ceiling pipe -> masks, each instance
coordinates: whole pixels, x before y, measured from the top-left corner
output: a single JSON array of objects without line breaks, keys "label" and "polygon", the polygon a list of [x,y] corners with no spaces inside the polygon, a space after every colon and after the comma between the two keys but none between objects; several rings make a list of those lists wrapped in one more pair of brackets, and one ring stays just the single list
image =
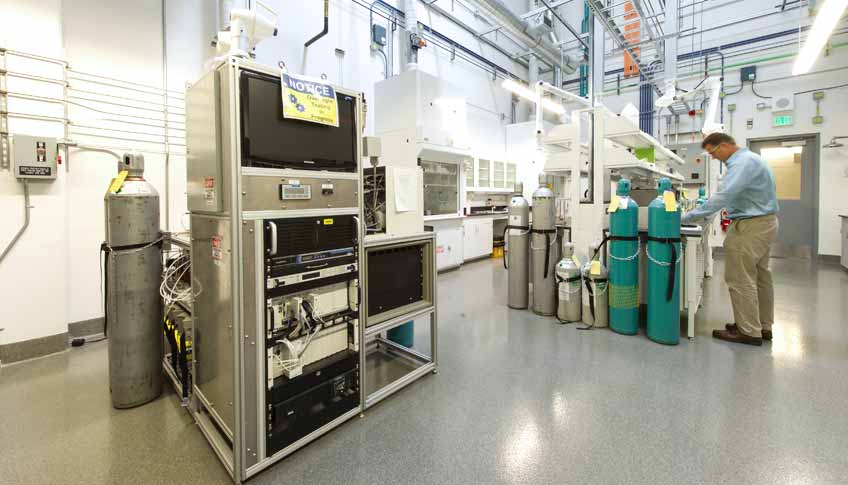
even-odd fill
[{"label": "ceiling pipe", "polygon": [[509,34],[517,39],[531,49],[547,63],[553,66],[562,65],[563,71],[570,74],[576,70],[576,66],[569,56],[561,56],[559,50],[549,46],[541,36],[537,38],[527,33],[527,23],[516,15],[499,0],[467,0],[482,13],[493,20],[498,24]]},{"label": "ceiling pipe", "polygon": [[529,67],[529,63],[521,58],[515,58],[514,54],[508,51],[495,42],[487,38],[484,33],[477,32],[474,28],[455,16],[450,12],[439,6],[435,1],[426,5],[427,8],[446,18],[498,52],[508,58],[526,68]]},{"label": "ceiling pipe", "polygon": [[323,30],[313,37],[307,41],[304,45],[305,48],[307,48],[312,44],[318,40],[323,37],[328,33],[329,21],[329,0],[324,0],[324,9],[323,26]]}]

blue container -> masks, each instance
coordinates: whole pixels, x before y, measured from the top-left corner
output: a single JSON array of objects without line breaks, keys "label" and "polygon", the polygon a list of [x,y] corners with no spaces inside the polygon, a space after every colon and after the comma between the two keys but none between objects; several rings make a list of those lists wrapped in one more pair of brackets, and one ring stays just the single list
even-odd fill
[{"label": "blue container", "polygon": [[410,321],[387,331],[387,337],[391,341],[404,346],[408,348],[412,348],[414,344],[414,321]]},{"label": "blue container", "polygon": [[681,212],[679,206],[673,211],[667,211],[663,197],[664,193],[671,191],[671,183],[669,179],[661,178],[658,188],[659,196],[649,204],[649,219],[647,253],[648,258],[647,325],[647,334],[650,339],[660,343],[673,345],[678,343],[680,335],[680,296],[679,292],[681,247],[680,240],[681,234],[680,230]]},{"label": "blue container", "polygon": [[[618,183],[616,197],[619,197],[619,208],[610,214],[610,231],[609,302],[609,325],[612,330],[622,334],[633,335],[638,332],[639,322],[639,261],[638,220],[639,206],[629,197],[631,184],[629,179],[621,179]],[[622,237],[628,240],[615,240]]]}]

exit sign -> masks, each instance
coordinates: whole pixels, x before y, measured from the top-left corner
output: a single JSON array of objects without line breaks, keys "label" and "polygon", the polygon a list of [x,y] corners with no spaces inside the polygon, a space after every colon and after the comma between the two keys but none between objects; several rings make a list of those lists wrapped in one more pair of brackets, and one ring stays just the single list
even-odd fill
[{"label": "exit sign", "polygon": [[773,127],[784,127],[793,125],[793,118],[791,114],[783,114],[774,116],[774,120]]}]

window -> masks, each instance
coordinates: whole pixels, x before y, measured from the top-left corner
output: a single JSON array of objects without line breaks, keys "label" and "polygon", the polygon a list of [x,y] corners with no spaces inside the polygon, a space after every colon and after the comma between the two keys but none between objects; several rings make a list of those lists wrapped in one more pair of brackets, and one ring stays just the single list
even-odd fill
[{"label": "window", "polygon": [[420,163],[423,170],[424,184],[424,216],[455,214],[459,211],[458,201],[459,183],[459,164],[422,160]]},{"label": "window", "polygon": [[761,150],[763,158],[765,158],[771,167],[775,178],[777,197],[780,200],[801,200],[802,164],[802,156],[804,147],[800,146],[786,147],[764,148]]}]

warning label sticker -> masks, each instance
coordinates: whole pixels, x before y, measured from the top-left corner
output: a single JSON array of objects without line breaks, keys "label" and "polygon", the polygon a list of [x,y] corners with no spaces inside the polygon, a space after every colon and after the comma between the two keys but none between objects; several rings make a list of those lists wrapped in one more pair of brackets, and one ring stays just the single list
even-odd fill
[{"label": "warning label sticker", "polygon": [[19,166],[18,168],[20,176],[42,176],[47,177],[51,176],[51,167],[31,166]]},{"label": "warning label sticker", "polygon": [[284,73],[281,77],[282,91],[283,116],[288,119],[295,119],[337,127],[339,126],[338,105],[334,88],[330,84]]}]

